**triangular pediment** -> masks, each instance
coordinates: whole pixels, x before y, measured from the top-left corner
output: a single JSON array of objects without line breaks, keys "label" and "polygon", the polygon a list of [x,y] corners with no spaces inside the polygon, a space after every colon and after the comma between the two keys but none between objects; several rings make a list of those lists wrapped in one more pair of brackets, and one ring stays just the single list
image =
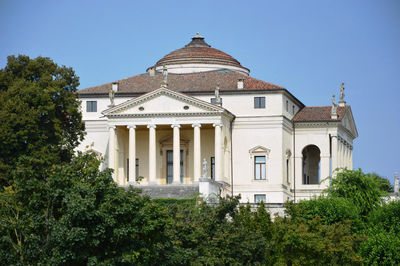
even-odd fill
[{"label": "triangular pediment", "polygon": [[105,116],[124,115],[133,115],[156,114],[182,114],[205,113],[209,112],[213,113],[217,112],[220,113],[224,111],[224,108],[203,101],[171,90],[166,88],[161,88],[136,98],[134,98],[104,111],[103,113]]},{"label": "triangular pediment", "polygon": [[358,137],[358,134],[354,119],[350,107],[346,112],[341,122],[343,127],[349,131],[353,136],[354,138]]},{"label": "triangular pediment", "polygon": [[260,145],[259,145],[257,146],[256,146],[249,150],[249,153],[251,157],[255,155],[255,156],[260,155],[269,155],[270,151],[271,150]]}]

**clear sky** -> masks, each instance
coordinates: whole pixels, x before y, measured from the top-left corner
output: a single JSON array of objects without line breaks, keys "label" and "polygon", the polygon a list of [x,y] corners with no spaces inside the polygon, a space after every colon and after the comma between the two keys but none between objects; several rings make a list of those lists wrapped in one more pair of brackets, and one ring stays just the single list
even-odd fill
[{"label": "clear sky", "polygon": [[345,82],[346,101],[352,108],[359,134],[354,143],[354,168],[361,168],[366,172],[375,172],[393,181],[393,173],[400,170],[400,0],[383,0],[285,1],[216,1],[167,1],[73,1],[38,1],[0,0],[0,69],[6,65],[6,56],[14,54],[25,54],[31,57],[44,56],[52,58],[56,63],[73,67],[80,79],[82,88],[97,85],[142,73],[164,55],[187,44],[197,31],[204,36],[209,44],[233,56],[251,71],[251,76],[286,87],[307,106],[331,105],[332,94],[338,95],[340,83]]}]

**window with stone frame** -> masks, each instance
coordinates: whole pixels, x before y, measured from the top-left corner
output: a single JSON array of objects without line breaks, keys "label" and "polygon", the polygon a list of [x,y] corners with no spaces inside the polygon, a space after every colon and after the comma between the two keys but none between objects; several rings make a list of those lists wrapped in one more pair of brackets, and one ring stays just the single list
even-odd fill
[{"label": "window with stone frame", "polygon": [[266,194],[255,194],[254,197],[254,202],[258,204],[262,202],[266,203]]},{"label": "window with stone frame", "polygon": [[254,97],[254,108],[257,109],[265,108],[265,97]]},{"label": "window with stone frame", "polygon": [[97,101],[87,101],[86,104],[86,111],[89,112],[97,112]]},{"label": "window with stone frame", "polygon": [[255,156],[254,159],[254,179],[257,180],[266,180],[266,156]]}]

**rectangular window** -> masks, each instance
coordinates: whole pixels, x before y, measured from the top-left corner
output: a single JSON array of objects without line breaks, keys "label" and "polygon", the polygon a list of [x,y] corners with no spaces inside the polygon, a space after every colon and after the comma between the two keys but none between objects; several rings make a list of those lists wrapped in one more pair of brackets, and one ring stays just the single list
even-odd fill
[{"label": "rectangular window", "polygon": [[[169,184],[173,183],[173,150],[167,150],[166,162],[167,166],[167,174],[166,172],[167,178],[167,184]],[[180,150],[180,183],[183,183],[183,161],[183,150]]]},{"label": "rectangular window", "polygon": [[265,108],[265,97],[254,97],[254,108]]},{"label": "rectangular window", "polygon": [[289,181],[289,159],[286,159],[286,169],[287,183],[287,184],[291,183]]},{"label": "rectangular window", "polygon": [[266,195],[264,194],[255,194],[254,197],[254,201],[255,203],[259,203],[263,202],[266,203]]},{"label": "rectangular window", "polygon": [[129,157],[127,160],[126,170],[127,168],[126,178],[127,176],[127,182],[129,182]]},{"label": "rectangular window", "polygon": [[139,178],[139,160],[140,159],[136,158],[136,168],[135,166],[136,174],[136,178],[135,176],[137,182]]},{"label": "rectangular window", "polygon": [[[211,98],[210,101],[212,104],[216,104],[216,98]],[[220,102],[222,106],[222,98],[220,98]]]},{"label": "rectangular window", "polygon": [[255,156],[254,161],[254,169],[255,171],[254,176],[255,180],[265,180],[266,178],[266,157],[264,156]]},{"label": "rectangular window", "polygon": [[295,113],[295,106],[293,104],[292,109],[293,116]]},{"label": "rectangular window", "polygon": [[[139,160],[140,159],[136,158],[136,163],[135,172],[136,170],[135,177],[136,181],[138,181],[139,173]],[[127,160],[127,180],[129,183],[129,157]]]},{"label": "rectangular window", "polygon": [[167,174],[167,181],[166,179],[167,184],[171,184],[173,181],[173,151],[171,150],[167,150],[166,159],[167,171],[166,176]]},{"label": "rectangular window", "polygon": [[289,104],[288,100],[286,100],[286,101],[286,111],[289,112],[289,106],[288,108]]},{"label": "rectangular window", "polygon": [[215,180],[215,157],[211,157],[211,179],[214,180]]},{"label": "rectangular window", "polygon": [[86,111],[89,112],[97,112],[97,101],[87,101],[86,104],[87,102],[87,106]]}]

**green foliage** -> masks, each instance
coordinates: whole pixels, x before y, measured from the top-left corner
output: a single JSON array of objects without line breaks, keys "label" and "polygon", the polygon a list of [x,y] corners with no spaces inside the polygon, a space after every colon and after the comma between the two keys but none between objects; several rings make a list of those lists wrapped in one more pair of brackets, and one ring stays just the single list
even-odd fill
[{"label": "green foliage", "polygon": [[358,208],[348,199],[337,197],[324,197],[323,196],[308,200],[303,200],[296,204],[290,203],[286,203],[286,213],[294,219],[300,219],[311,220],[317,217],[321,218],[321,223],[328,225],[334,224],[339,222],[350,221],[354,232],[360,231],[363,225],[362,221],[361,221]]},{"label": "green foliage", "polygon": [[361,215],[365,217],[369,212],[377,207],[381,204],[383,200],[383,196],[388,195],[384,191],[380,190],[379,185],[375,178],[370,175],[362,173],[361,169],[357,170],[350,170],[344,169],[340,172],[338,172],[336,178],[332,179],[331,185],[327,191],[328,196],[333,198],[337,197],[351,200],[356,206],[359,210]]},{"label": "green foliage", "polygon": [[386,203],[378,207],[369,214],[368,219],[368,228],[365,232],[368,237],[367,241],[363,242],[361,246],[361,253],[366,264],[373,265],[400,265],[400,201],[394,201],[392,202]]},{"label": "green foliage", "polygon": [[36,159],[36,164],[47,166],[56,163],[66,162],[70,160],[74,149],[83,138],[84,132],[84,125],[81,120],[81,114],[79,110],[79,102],[75,93],[80,81],[72,69],[64,66],[60,67],[48,58],[40,57],[31,60],[28,56],[19,55],[18,57],[9,55],[7,65],[4,69],[0,69],[0,185],[9,185],[11,173],[21,156],[30,156]]},{"label": "green foliage", "polygon": [[162,206],[169,208],[173,207],[175,205],[189,206],[187,207],[194,206],[196,203],[196,198],[183,199],[167,198],[157,198],[152,201]]},{"label": "green foliage", "polygon": [[308,220],[299,220],[286,217],[286,218],[277,217],[273,223],[275,232],[272,237],[272,241],[274,248],[271,255],[273,260],[268,262],[269,265],[275,264],[280,265],[356,265],[361,264],[361,258],[357,253],[358,247],[363,238],[352,233],[350,223],[346,222],[340,222],[329,225],[323,223],[319,217]]},{"label": "green foliage", "polygon": [[131,189],[127,191],[122,188],[117,187],[113,181],[109,170],[102,172],[98,170],[99,162],[92,154],[80,155],[67,164],[52,167],[39,173],[33,170],[29,161],[24,165],[20,164],[15,179],[14,185],[6,188],[0,195],[1,200],[0,225],[0,261],[2,265],[11,264],[35,264],[39,263],[52,265],[79,264],[156,264],[164,260],[164,249],[168,248],[169,242],[165,233],[170,220],[165,211],[147,197],[140,196],[136,191]]},{"label": "green foliage", "polygon": [[382,177],[375,173],[370,173],[372,174],[368,174],[368,176],[372,177],[376,182],[377,183],[380,190],[387,192],[393,192],[394,188],[393,187],[387,178]]},{"label": "green foliage", "polygon": [[375,229],[373,229],[368,231],[368,239],[362,243],[360,253],[363,258],[363,262],[367,265],[400,265],[400,237],[396,234],[392,232],[388,232]]}]

